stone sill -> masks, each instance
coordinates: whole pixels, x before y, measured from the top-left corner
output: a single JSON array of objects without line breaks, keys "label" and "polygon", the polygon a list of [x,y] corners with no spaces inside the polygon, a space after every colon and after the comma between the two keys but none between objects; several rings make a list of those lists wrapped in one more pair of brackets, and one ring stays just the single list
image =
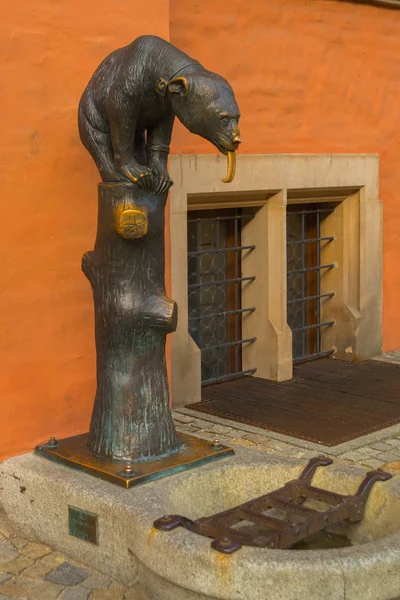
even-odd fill
[{"label": "stone sill", "polygon": [[384,8],[396,9],[400,9],[400,0],[341,0],[339,1],[345,2],[349,2],[359,4],[364,4],[371,5]]}]

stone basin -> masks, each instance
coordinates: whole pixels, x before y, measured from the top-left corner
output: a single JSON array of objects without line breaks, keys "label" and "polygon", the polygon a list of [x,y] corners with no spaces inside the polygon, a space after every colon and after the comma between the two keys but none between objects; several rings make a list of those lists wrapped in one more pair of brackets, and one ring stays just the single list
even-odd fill
[{"label": "stone basin", "polygon": [[[233,555],[220,554],[211,548],[210,540],[180,528],[167,533],[152,528],[153,521],[166,514],[180,514],[194,519],[221,511],[281,487],[287,481],[298,477],[307,461],[258,453],[242,449],[234,456],[195,470],[180,474],[129,490],[125,490],[35,456],[17,457],[2,464],[1,480],[3,506],[11,520],[33,536],[52,545],[72,557],[90,564],[128,585],[137,582],[137,600],[303,600],[393,600],[400,595],[400,476],[394,476],[390,481],[376,483],[372,490],[362,523],[345,526],[345,532],[353,546],[321,550],[275,550],[244,547]],[[344,494],[355,493],[366,472],[361,468],[335,464],[318,469],[312,483],[317,486]],[[99,515],[99,547],[69,537],[65,516],[68,504],[81,507]],[[19,493],[20,486],[27,487],[24,494]],[[47,493],[43,496],[43,487],[46,483]]]},{"label": "stone basin", "polygon": [[[233,555],[223,555],[211,549],[209,540],[180,528],[168,533],[153,530],[148,537],[147,547],[138,548],[141,562],[147,567],[143,571],[142,578],[151,598],[170,600],[199,600],[205,598],[258,600],[273,599],[307,600],[338,599],[388,600],[400,595],[400,477],[395,477],[388,482],[374,484],[362,523],[346,526],[344,532],[354,546],[327,550],[273,550],[244,547]],[[240,456],[173,480],[169,480],[146,511],[150,521],[159,505],[158,517],[164,514],[180,514],[193,519],[216,513],[278,488],[291,479],[298,477],[306,461],[267,457],[252,458]],[[313,480],[316,486],[344,494],[354,494],[366,473],[363,469],[338,465],[318,468]],[[157,562],[157,576],[148,568]]]}]

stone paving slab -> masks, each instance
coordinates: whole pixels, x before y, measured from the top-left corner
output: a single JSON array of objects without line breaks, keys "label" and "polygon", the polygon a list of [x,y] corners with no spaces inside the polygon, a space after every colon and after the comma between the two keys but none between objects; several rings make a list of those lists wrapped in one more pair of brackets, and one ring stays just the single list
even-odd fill
[{"label": "stone paving slab", "polygon": [[2,539],[0,542],[0,565],[8,562],[18,557],[19,555],[17,549],[12,546],[10,542],[6,539]]},{"label": "stone paving slab", "polygon": [[90,592],[87,588],[81,587],[76,586],[76,587],[67,588],[61,593],[60,600],[88,600]]},{"label": "stone paving slab", "polygon": [[40,561],[38,561],[29,567],[24,570],[24,575],[37,579],[44,579],[46,575],[52,571],[53,567],[47,564]]},{"label": "stone paving slab", "polygon": [[373,358],[375,360],[397,364],[400,364],[400,350],[384,353]]},{"label": "stone paving slab", "polygon": [[82,586],[92,589],[105,589],[109,588],[110,584],[112,583],[110,578],[99,574],[92,574],[82,582]]},{"label": "stone paving slab", "polygon": [[18,556],[16,559],[0,565],[0,569],[4,572],[15,575],[18,575],[31,566],[34,565],[34,560],[24,556]]},{"label": "stone paving slab", "polygon": [[385,443],[392,446],[393,447],[400,447],[400,438],[391,438],[393,439],[389,439],[385,440]]},{"label": "stone paving slab", "polygon": [[80,568],[73,565],[68,562],[64,562],[51,572],[47,574],[44,578],[44,580],[65,586],[67,585],[70,586],[80,583],[91,575],[89,570]]},{"label": "stone paving slab", "polygon": [[400,459],[400,457],[399,453],[384,452],[378,454],[377,457],[378,460],[382,460],[387,463],[390,462],[394,462]]},{"label": "stone paving slab", "polygon": [[90,595],[90,600],[124,600],[126,590],[121,586],[115,582],[113,582],[108,590],[101,590],[97,589],[93,591],[91,597]]},{"label": "stone paving slab", "polygon": [[29,558],[34,559],[42,558],[43,556],[52,552],[51,548],[45,545],[38,543],[34,542],[34,543],[23,544],[19,550],[21,554]]},{"label": "stone paving slab", "polygon": [[21,574],[18,578],[12,579],[0,585],[0,593],[2,593],[18,600],[24,597],[28,598],[30,600],[55,600],[64,587],[49,582],[36,580],[25,576]]}]

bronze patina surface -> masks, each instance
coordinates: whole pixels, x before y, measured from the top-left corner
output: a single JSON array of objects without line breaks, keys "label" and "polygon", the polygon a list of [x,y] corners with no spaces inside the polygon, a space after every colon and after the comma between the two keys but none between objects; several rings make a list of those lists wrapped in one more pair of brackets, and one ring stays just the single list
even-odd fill
[{"label": "bronze patina surface", "polygon": [[239,126],[240,113],[232,88],[225,78],[204,68],[200,63],[166,41],[156,36],[144,35],[106,57],[93,75],[81,98],[79,108],[79,128],[81,140],[94,159],[104,182],[131,182],[146,192],[161,195],[167,192],[172,183],[167,170],[167,162],[174,121],[176,116],[188,130],[208,140],[222,153],[228,157],[227,175],[222,181],[229,184],[235,176],[235,152],[242,141]]},{"label": "bronze patina surface", "polygon": [[92,287],[95,317],[97,387],[88,439],[92,454],[113,460],[139,460],[176,452],[179,447],[170,408],[165,352],[166,336],[177,328],[177,304],[166,296],[164,276],[164,211],[167,194],[157,196],[144,192],[137,186],[130,183],[101,183],[99,187],[98,224],[94,250],[85,253],[82,262],[82,269]]},{"label": "bronze patina surface", "polygon": [[[99,189],[97,234],[94,249],[83,256],[82,269],[92,288],[94,303],[97,369],[97,387],[87,444],[81,437],[64,440],[56,447],[47,444],[42,450],[45,455],[102,476],[127,487],[199,464],[228,452],[195,440],[181,442],[176,433],[170,408],[165,351],[166,336],[176,330],[177,322],[177,304],[166,296],[164,226],[165,212],[168,190],[172,184],[167,167],[169,148],[175,117],[190,131],[205,138],[227,157],[228,167],[224,183],[232,182],[235,172],[235,152],[242,141],[238,124],[240,113],[232,88],[223,77],[204,68],[200,63],[159,37],[144,35],[106,57],[92,76],[79,102],[79,131],[82,142],[93,158],[102,178]],[[125,461],[134,461],[142,466],[132,467]]]},{"label": "bronze patina surface", "polygon": [[68,521],[69,519],[69,533],[73,536],[96,545],[98,545],[98,515],[86,511],[75,507],[69,506]]},{"label": "bronze patina surface", "polygon": [[130,488],[137,485],[145,483],[202,465],[234,454],[232,449],[216,442],[210,442],[179,432],[178,437],[180,445],[179,450],[167,456],[138,462],[131,462],[100,457],[93,454],[88,447],[88,434],[82,434],[57,441],[53,437],[48,443],[37,447],[36,452],[42,456],[88,473],[126,488]]},{"label": "bronze patina surface", "polygon": [[[320,531],[327,530],[331,527],[344,521],[354,524],[363,518],[366,504],[373,486],[376,482],[389,480],[393,475],[378,469],[367,473],[358,490],[354,495],[344,495],[312,486],[311,481],[317,468],[332,464],[332,459],[323,457],[312,458],[298,478],[287,483],[281,488],[220,513],[193,521],[181,515],[168,515],[154,521],[154,528],[167,532],[181,526],[197,534],[214,539],[211,544],[213,549],[225,554],[232,554],[244,546],[280,549],[288,548]],[[315,500],[329,507],[324,510],[318,510],[305,504],[306,500]],[[271,509],[274,514],[268,514]]]}]

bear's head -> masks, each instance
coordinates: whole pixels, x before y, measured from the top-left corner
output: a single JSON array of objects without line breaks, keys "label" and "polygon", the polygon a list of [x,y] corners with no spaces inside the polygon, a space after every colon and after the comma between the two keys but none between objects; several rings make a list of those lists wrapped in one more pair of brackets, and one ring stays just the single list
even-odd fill
[{"label": "bear's head", "polygon": [[168,98],[174,113],[186,128],[193,133],[199,135],[214,144],[220,152],[228,155],[228,177],[223,181],[232,181],[234,174],[235,152],[242,141],[238,124],[240,113],[232,88],[224,78],[214,73],[207,71],[199,71],[186,76],[179,76],[171,80],[168,84]]}]

